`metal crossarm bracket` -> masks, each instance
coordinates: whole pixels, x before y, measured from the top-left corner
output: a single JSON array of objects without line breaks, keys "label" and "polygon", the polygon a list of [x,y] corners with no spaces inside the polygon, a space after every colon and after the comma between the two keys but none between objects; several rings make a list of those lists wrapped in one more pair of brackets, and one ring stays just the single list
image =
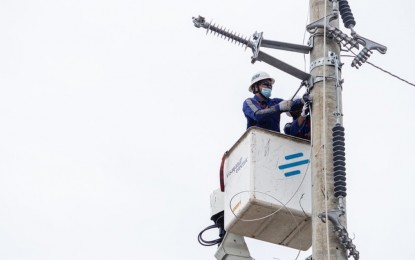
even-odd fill
[{"label": "metal crossarm bracket", "polygon": [[307,54],[311,51],[312,47],[308,46],[295,44],[282,42],[269,40],[263,39],[261,43],[261,47],[263,47],[277,49],[288,51],[297,52]]}]

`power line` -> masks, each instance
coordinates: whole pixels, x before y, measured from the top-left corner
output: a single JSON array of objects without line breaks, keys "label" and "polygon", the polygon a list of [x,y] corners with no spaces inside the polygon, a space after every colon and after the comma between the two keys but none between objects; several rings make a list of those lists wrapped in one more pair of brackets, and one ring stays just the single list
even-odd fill
[{"label": "power line", "polygon": [[[388,71],[370,62],[367,61],[365,62],[380,70],[400,80],[410,85],[415,86],[415,84],[408,81]],[[349,57],[353,57],[353,58],[356,56],[350,55],[342,55],[340,56]]]}]

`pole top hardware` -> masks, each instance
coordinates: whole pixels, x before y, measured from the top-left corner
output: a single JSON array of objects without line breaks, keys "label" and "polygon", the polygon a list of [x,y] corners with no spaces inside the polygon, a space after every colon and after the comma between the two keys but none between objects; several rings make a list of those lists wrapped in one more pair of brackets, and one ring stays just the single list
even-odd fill
[{"label": "pole top hardware", "polygon": [[332,12],[332,13],[306,26],[306,28],[309,33],[313,34],[317,33],[317,30],[326,28],[327,37],[331,38],[336,41],[336,42],[345,46],[348,50],[352,50],[354,48],[359,49],[359,44],[363,46],[362,52],[358,53],[352,62],[351,66],[357,68],[367,61],[371,54],[373,50],[377,50],[380,54],[385,54],[387,50],[387,47],[368,39],[361,36],[357,34],[353,28],[354,24],[354,20],[347,23],[351,23],[348,28],[351,30],[351,37],[344,33],[339,29],[329,24],[334,20],[335,20],[339,17],[337,12]]},{"label": "pole top hardware", "polygon": [[[329,55],[326,57],[321,58],[317,59],[310,63],[310,71],[311,71],[315,68],[321,66],[336,66],[336,63],[338,59],[337,55],[334,54],[336,53],[330,52],[329,51]],[[341,67],[338,68],[341,69]]]},{"label": "pole top hardware", "polygon": [[282,42],[263,39],[263,32],[256,32],[250,37],[244,37],[229,30],[206,22],[205,18],[199,15],[197,18],[193,17],[192,19],[195,27],[207,29],[207,32],[211,31],[224,37],[233,42],[244,45],[252,50],[253,54],[251,58],[251,63],[255,63],[257,61],[262,61],[295,77],[304,81],[310,82],[311,78],[311,75],[292,66],[284,62],[261,51],[260,52],[260,47],[264,47],[288,51],[297,52],[305,54],[309,53],[312,48],[311,46],[300,45],[296,44]]}]

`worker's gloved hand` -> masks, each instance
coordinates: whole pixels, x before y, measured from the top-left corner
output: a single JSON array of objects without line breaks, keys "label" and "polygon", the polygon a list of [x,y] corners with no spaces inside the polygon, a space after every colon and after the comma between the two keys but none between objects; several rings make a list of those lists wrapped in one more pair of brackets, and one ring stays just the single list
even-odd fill
[{"label": "worker's gloved hand", "polygon": [[308,114],[309,112],[309,110],[310,102],[306,102],[303,107],[301,114],[301,116],[305,118]]},{"label": "worker's gloved hand", "polygon": [[305,93],[302,98],[301,100],[303,104],[310,103],[312,102],[312,95],[308,93]]},{"label": "worker's gloved hand", "polygon": [[282,101],[278,104],[277,105],[280,111],[282,112],[286,112],[290,111],[291,108],[294,102],[290,100],[284,100]]}]

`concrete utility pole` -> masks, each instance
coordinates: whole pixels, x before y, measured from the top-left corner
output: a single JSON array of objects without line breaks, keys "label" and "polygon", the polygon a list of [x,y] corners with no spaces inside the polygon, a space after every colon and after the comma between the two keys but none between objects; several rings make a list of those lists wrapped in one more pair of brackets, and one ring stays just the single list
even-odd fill
[{"label": "concrete utility pole", "polygon": [[[311,91],[313,97],[312,112],[312,165],[312,240],[313,260],[344,260],[348,259],[346,249],[345,251],[334,231],[334,228],[326,216],[327,225],[317,216],[321,213],[338,209],[337,200],[334,195],[333,178],[333,153],[332,129],[336,123],[336,119],[334,113],[337,107],[336,94],[336,80],[332,78],[335,74],[335,66],[328,66],[317,66],[309,73],[316,79],[323,79],[324,74],[327,81],[320,81],[315,83]],[[310,64],[324,57],[327,58],[329,50],[339,57],[340,49],[339,44],[332,40],[324,37],[324,29],[319,29],[314,35],[314,46],[310,54]],[[314,22],[332,12],[332,2],[327,0],[327,7],[324,0],[310,0],[310,22]],[[346,228],[346,217],[344,214],[340,221]],[[338,27],[340,16],[339,19],[331,22],[332,26]],[[341,106],[341,96],[339,96],[340,102]],[[341,111],[341,107],[337,108]]]}]

